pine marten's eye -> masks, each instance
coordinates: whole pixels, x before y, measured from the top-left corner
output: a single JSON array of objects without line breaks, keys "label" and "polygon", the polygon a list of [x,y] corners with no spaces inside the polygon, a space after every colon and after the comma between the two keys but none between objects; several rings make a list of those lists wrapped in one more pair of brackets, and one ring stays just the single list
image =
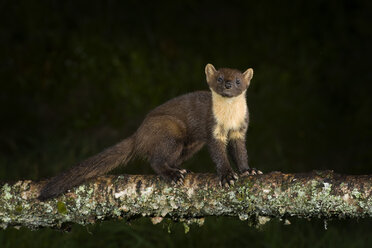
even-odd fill
[{"label": "pine marten's eye", "polygon": [[236,79],[236,84],[239,85],[240,84],[240,80],[238,79]]},{"label": "pine marten's eye", "polygon": [[217,81],[221,83],[222,81],[223,83],[223,78],[222,77],[218,77]]}]

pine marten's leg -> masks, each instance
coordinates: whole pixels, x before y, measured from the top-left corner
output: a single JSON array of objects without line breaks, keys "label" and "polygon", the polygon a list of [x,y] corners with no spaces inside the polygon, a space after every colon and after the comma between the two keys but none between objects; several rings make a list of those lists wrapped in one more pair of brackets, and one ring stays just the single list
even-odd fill
[{"label": "pine marten's leg", "polygon": [[159,143],[154,149],[150,159],[150,163],[155,172],[161,176],[168,181],[173,182],[179,184],[183,184],[184,175],[187,171],[175,167],[176,162],[179,158],[181,154],[182,150],[182,145],[175,140],[169,137],[168,137],[159,142]]},{"label": "pine marten's leg", "polygon": [[154,158],[154,159],[150,161],[151,166],[154,170],[156,173],[169,182],[172,182],[178,184],[182,184],[186,173],[186,170],[174,168],[170,166],[169,165],[166,161],[166,159],[160,158]]},{"label": "pine marten's leg", "polygon": [[231,167],[228,158],[226,149],[226,145],[224,141],[215,138],[211,138],[208,142],[208,146],[211,157],[214,163],[216,164],[217,168],[217,172],[220,178],[220,182],[222,186],[226,186],[233,185],[235,180],[238,178]]},{"label": "pine marten's leg", "polygon": [[237,166],[239,170],[242,175],[249,175],[262,174],[262,172],[254,168],[250,168],[248,164],[248,158],[245,139],[245,133],[240,132],[236,131],[234,131],[230,133],[230,139],[228,147],[229,153],[233,161]]},{"label": "pine marten's leg", "polygon": [[197,142],[192,142],[194,143],[184,145],[182,150],[181,154],[175,164],[176,169],[177,168],[180,168],[184,162],[191,158],[194,154],[198,152],[205,144],[205,142],[199,141],[195,141]]},{"label": "pine marten's leg", "polygon": [[181,170],[175,167],[176,163],[180,157],[182,152],[186,137],[186,128],[184,123],[180,120],[172,116],[163,115],[165,116],[158,116],[148,117],[137,131],[137,146],[139,155],[143,155],[147,157],[154,171],[165,179],[177,183],[182,183],[186,170]]}]

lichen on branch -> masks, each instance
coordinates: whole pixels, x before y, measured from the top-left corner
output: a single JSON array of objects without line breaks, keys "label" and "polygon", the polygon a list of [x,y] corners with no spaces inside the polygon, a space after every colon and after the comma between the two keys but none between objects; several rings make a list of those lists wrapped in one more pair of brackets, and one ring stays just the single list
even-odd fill
[{"label": "lichen on branch", "polygon": [[372,175],[354,176],[336,174],[331,171],[317,171],[309,173],[287,174],[275,172],[262,175],[248,176],[240,178],[235,185],[229,188],[219,187],[217,175],[188,173],[182,186],[178,186],[167,183],[157,176],[153,175],[134,175],[104,176],[87,182],[56,198],[43,202],[37,199],[40,189],[46,182],[39,183],[26,180],[11,184],[5,183],[0,188],[0,226],[4,228],[11,226],[23,226],[35,229],[42,227],[63,228],[64,224],[73,223],[84,225],[107,219],[114,219],[127,220],[143,216],[150,217],[153,223],[158,223],[164,218],[169,218],[176,221],[183,221],[186,225],[194,222],[202,224],[206,216],[235,216],[243,220],[253,221],[257,224],[263,224],[274,217],[283,218],[290,216],[313,218],[359,218],[372,216]]}]

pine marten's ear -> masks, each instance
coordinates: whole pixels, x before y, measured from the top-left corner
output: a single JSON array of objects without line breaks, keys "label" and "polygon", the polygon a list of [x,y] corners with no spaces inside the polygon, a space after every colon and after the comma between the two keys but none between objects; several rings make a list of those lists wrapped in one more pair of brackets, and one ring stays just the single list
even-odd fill
[{"label": "pine marten's ear", "polygon": [[214,75],[217,71],[213,65],[211,64],[207,64],[205,68],[206,79],[208,83],[212,81],[210,80],[212,80]]},{"label": "pine marten's ear", "polygon": [[246,81],[248,84],[249,85],[251,78],[252,80],[253,74],[253,70],[254,69],[250,68],[248,69],[243,73],[243,77]]}]

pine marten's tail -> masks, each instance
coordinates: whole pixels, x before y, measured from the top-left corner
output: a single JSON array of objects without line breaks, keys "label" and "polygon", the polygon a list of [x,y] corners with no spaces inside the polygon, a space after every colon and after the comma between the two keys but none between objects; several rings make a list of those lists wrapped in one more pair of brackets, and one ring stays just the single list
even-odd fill
[{"label": "pine marten's tail", "polygon": [[130,137],[113,146],[108,148],[100,153],[85,160],[69,170],[49,180],[49,181],[42,189],[39,196],[39,200],[45,200],[49,198],[55,197],[91,178],[97,176],[102,175],[112,170],[122,164],[126,164],[130,160],[133,155],[134,145],[134,139]]}]

